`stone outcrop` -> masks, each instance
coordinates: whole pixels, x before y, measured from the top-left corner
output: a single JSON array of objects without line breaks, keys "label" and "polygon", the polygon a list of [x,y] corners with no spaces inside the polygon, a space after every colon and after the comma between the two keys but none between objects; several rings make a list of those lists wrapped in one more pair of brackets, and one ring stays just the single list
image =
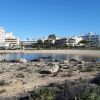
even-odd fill
[{"label": "stone outcrop", "polygon": [[42,68],[40,72],[41,73],[49,74],[54,73],[56,73],[59,69],[59,65],[55,64],[51,65],[49,65]]}]

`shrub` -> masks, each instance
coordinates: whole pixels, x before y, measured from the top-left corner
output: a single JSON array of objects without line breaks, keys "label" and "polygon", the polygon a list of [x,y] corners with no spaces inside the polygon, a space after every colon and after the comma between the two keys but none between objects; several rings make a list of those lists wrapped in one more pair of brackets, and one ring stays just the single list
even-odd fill
[{"label": "shrub", "polygon": [[37,91],[32,93],[31,96],[33,99],[34,100],[54,100],[54,99],[56,95],[56,94],[55,90],[48,88],[44,87],[46,88],[43,88],[39,90],[37,90]]},{"label": "shrub", "polygon": [[[100,87],[99,86],[87,83],[80,83],[82,84],[78,84],[70,87],[68,85],[64,90],[64,91],[60,93],[61,94],[57,96],[55,100],[100,100],[100,96],[99,97],[100,91]],[[99,99],[97,99],[98,97]]]},{"label": "shrub", "polygon": [[94,71],[94,68],[92,67],[87,67],[82,70],[80,71],[85,72],[90,72]]},{"label": "shrub", "polygon": [[98,75],[98,76],[91,80],[90,82],[94,84],[100,85],[100,75]]}]

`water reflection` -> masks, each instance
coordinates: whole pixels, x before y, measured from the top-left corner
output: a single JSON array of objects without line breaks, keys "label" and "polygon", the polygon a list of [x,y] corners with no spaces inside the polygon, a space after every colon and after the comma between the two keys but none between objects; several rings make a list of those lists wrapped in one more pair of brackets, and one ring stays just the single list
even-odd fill
[{"label": "water reflection", "polygon": [[24,58],[28,60],[31,60],[36,59],[40,57],[46,57],[50,56],[52,59],[53,60],[57,59],[62,60],[67,60],[72,59],[83,60],[88,61],[93,60],[97,60],[95,61],[100,62],[100,58],[96,57],[85,56],[81,55],[75,55],[61,54],[35,54],[31,53],[33,54],[21,53],[17,53],[13,54],[0,54],[0,61],[5,59],[6,60],[14,60],[22,58]]}]

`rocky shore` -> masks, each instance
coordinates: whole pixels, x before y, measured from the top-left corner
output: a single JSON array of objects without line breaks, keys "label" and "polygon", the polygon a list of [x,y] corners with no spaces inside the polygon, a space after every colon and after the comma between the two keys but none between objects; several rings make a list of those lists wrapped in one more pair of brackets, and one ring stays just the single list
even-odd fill
[{"label": "rocky shore", "polygon": [[[57,60],[53,61],[49,60],[45,60],[44,58],[38,59],[36,59],[32,61],[28,61],[25,59],[22,58],[18,61],[4,61],[0,62],[0,98],[4,98],[6,99],[5,100],[16,100],[20,97],[24,97],[23,96],[27,98],[27,95],[24,94],[26,94],[30,91],[34,91],[33,90],[38,88],[42,86],[46,86],[52,83],[61,83],[67,81],[65,80],[73,81],[71,80],[82,79],[87,79],[89,80],[93,78],[99,73],[100,69],[100,63],[93,60],[88,62],[86,61],[79,61],[75,59],[65,60]],[[22,100],[27,100],[29,99],[19,99]],[[8,99],[6,98],[10,98],[11,99]],[[4,100],[4,99],[1,99],[0,100]]]},{"label": "rocky shore", "polygon": [[78,61],[75,59],[55,61],[45,61],[42,59],[31,61],[30,62],[25,59],[21,58],[20,60],[16,62],[14,61],[7,62],[5,61],[0,62],[0,96],[3,97],[18,97],[26,93],[42,86],[45,86],[51,83],[65,82],[63,81],[68,80],[73,80],[82,78],[83,79],[90,79],[94,77],[94,75],[98,74],[100,66],[100,64],[93,60],[89,62],[82,61]]}]

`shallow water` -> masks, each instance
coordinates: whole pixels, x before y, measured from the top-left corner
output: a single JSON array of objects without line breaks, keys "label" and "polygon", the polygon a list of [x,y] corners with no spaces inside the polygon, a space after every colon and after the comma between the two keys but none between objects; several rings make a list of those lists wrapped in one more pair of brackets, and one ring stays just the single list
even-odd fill
[{"label": "shallow water", "polygon": [[87,61],[94,60],[98,62],[100,62],[100,57],[96,57],[88,56],[78,55],[64,54],[38,54],[30,53],[32,54],[24,53],[16,53],[12,54],[0,54],[0,61],[5,60],[3,59],[8,60],[14,60],[22,58],[24,58],[28,60],[32,60],[37,59],[41,57],[46,57],[50,56],[52,58],[50,59],[56,60],[54,59],[65,60],[74,59]]}]

